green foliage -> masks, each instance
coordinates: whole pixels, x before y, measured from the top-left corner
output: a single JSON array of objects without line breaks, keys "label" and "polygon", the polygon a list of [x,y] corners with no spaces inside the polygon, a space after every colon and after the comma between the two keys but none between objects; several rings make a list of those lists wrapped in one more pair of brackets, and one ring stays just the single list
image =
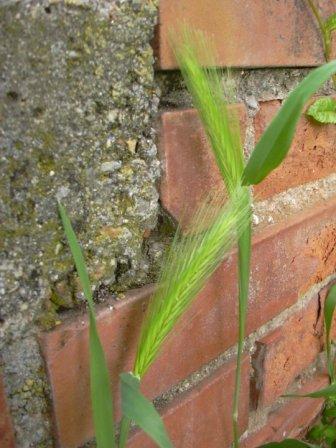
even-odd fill
[{"label": "green foliage", "polygon": [[65,232],[75,263],[84,294],[88,304],[90,327],[89,335],[90,355],[90,380],[92,409],[96,436],[97,448],[113,448],[115,445],[115,440],[113,416],[113,404],[108,371],[104,352],[99,337],[96,324],[94,305],[91,286],[83,255],[70,221],[65,209],[62,204],[59,204],[59,211]]},{"label": "green foliage", "polygon": [[310,430],[308,437],[310,440],[319,442],[321,447],[336,448],[336,388],[334,368],[334,358],[332,353],[330,335],[336,303],[336,285],[333,285],[330,289],[327,296],[324,307],[324,321],[326,333],[326,340],[327,362],[331,384],[327,387],[317,391],[302,395],[289,395],[287,396],[318,398],[325,398],[326,402],[321,421]]},{"label": "green foliage", "polygon": [[209,202],[205,202],[193,219],[188,232],[184,234],[181,229],[177,231],[160,274],[158,286],[150,301],[142,328],[134,369],[134,373],[141,378],[155,359],[165,340],[177,322],[203,287],[206,281],[216,269],[236,240],[249,223],[249,210],[246,205],[245,194],[242,189],[238,189],[231,197],[227,204],[218,208],[218,204],[222,199],[217,195]]},{"label": "green foliage", "polygon": [[320,123],[329,124],[336,124],[336,100],[330,96],[325,98],[321,98],[315,101],[309,108],[307,112],[307,115],[312,117]]},{"label": "green foliage", "polygon": [[332,35],[331,33],[335,30],[336,14],[331,15],[325,20],[321,17],[319,10],[316,5],[314,0],[307,0],[309,6],[314,15],[319,26],[323,43],[325,59],[328,63],[330,61],[331,53],[331,43]]},{"label": "green foliage", "polygon": [[310,97],[330,76],[336,72],[336,61],[332,61],[312,71],[290,94],[283,104],[280,110],[261,137],[252,154],[243,173],[243,184],[246,185],[256,184],[260,182],[273,170],[281,163],[287,154],[293,138],[297,124],[305,104]]},{"label": "green foliage", "polygon": [[127,417],[129,421],[134,421],[139,426],[157,443],[160,448],[172,448],[172,446],[160,416],[151,402],[144,397],[140,391],[140,380],[131,373],[124,373],[120,375],[121,381],[122,410],[123,415]]},{"label": "green foliage", "polygon": [[332,448],[336,447],[335,443],[336,439],[336,429],[333,423],[332,425],[328,424],[320,423],[312,428],[308,435],[308,436],[310,440],[322,443],[326,446]]},{"label": "green foliage", "polygon": [[336,398],[331,396],[327,401],[322,417],[320,422],[312,428],[308,434],[308,438],[314,442],[319,442],[321,446],[331,448],[336,448]]},{"label": "green foliage", "polygon": [[[315,4],[314,0],[307,0],[310,7],[318,23],[320,30],[323,43],[325,59],[328,63],[331,59],[332,53],[332,32],[336,30],[336,14],[333,14],[325,20],[323,20],[316,5]],[[336,123],[335,102],[331,98],[331,102],[318,100],[312,105],[308,111],[308,115],[314,116],[314,119],[321,123],[327,123],[334,124]],[[332,76],[334,87],[336,87],[336,76],[334,75]]]},{"label": "green foliage", "polygon": [[322,390],[314,392],[308,395],[313,398],[322,397],[326,399],[326,402],[322,417],[321,422],[312,428],[308,435],[309,439],[313,441],[317,441],[321,443],[323,447],[336,448],[336,389],[334,365],[335,360],[332,351],[330,335],[336,304],[336,285],[333,285],[328,292],[325,302],[324,309],[325,338],[326,342],[327,361],[328,371],[331,383],[331,385]]},{"label": "green foliage", "polygon": [[303,397],[314,398],[328,398],[332,396],[336,395],[336,384],[332,384],[324,388],[319,390],[304,394],[287,394],[286,397],[298,397],[305,398]]}]

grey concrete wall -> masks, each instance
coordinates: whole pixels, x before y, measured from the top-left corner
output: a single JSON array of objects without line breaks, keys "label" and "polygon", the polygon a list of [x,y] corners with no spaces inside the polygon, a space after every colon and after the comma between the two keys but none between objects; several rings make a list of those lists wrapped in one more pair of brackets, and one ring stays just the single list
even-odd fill
[{"label": "grey concrete wall", "polygon": [[157,225],[158,197],[156,182],[160,173],[152,126],[158,103],[157,91],[153,79],[153,57],[150,45],[157,12],[156,2],[151,0],[124,0],[116,1],[80,0],[48,1],[0,1],[0,223],[0,346],[7,389],[19,447],[39,447],[52,446],[48,407],[48,388],[36,338],[36,329],[51,327],[57,323],[59,311],[81,303],[72,260],[64,238],[57,211],[57,199],[61,200],[68,210],[84,250],[93,283],[97,286],[96,297],[103,301],[105,291],[116,292],[150,281],[150,264],[147,235]]}]

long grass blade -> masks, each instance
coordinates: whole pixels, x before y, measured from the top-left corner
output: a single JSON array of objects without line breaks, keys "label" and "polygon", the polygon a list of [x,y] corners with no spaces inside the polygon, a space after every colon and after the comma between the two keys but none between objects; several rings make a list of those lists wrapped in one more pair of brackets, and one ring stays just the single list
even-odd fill
[{"label": "long grass blade", "polygon": [[130,373],[124,373],[120,375],[121,381],[122,409],[123,415],[127,417],[128,421],[133,421],[140,427],[157,443],[160,448],[172,448],[173,446],[170,441],[161,418],[152,403],[148,399],[144,397],[140,391],[140,383],[139,379]]},{"label": "long grass blade", "polygon": [[261,137],[252,154],[245,168],[243,175],[243,185],[259,184],[265,177],[281,163],[287,154],[293,138],[297,124],[304,107],[310,96],[314,94],[322,84],[328,80],[332,74],[336,73],[336,61],[332,61],[312,71],[287,98],[280,110]]},{"label": "long grass blade", "polygon": [[90,359],[90,377],[91,399],[97,446],[99,448],[115,448],[115,438],[113,414],[113,404],[108,371],[105,357],[97,329],[95,315],[94,304],[90,282],[84,258],[69,218],[63,205],[59,203],[58,206],[65,233],[75,262],[76,267],[86,300],[88,304],[90,328],[89,333]]},{"label": "long grass blade", "polygon": [[[137,376],[142,377],[156,357],[169,333],[203,287],[207,279],[211,276],[241,233],[245,230],[249,220],[249,210],[246,206],[245,196],[243,189],[239,189],[232,196],[227,205],[219,209],[214,205],[206,203],[202,206],[192,222],[188,234],[182,234],[181,229],[177,232],[163,267],[159,280],[159,285],[150,302],[143,325],[135,363],[134,372]],[[220,198],[215,198],[215,205]]]},{"label": "long grass blade", "polygon": [[330,335],[331,331],[336,304],[336,285],[333,285],[330,289],[327,295],[324,308],[324,318],[326,334],[326,345],[327,359],[328,371],[330,378],[330,380],[333,384],[335,381],[335,377],[334,360],[332,352],[331,341]]},{"label": "long grass blade", "polygon": [[336,396],[336,384],[331,384],[325,388],[305,394],[286,394],[285,397],[308,398],[329,398],[333,396]]},{"label": "long grass blade", "polygon": [[316,445],[315,445],[305,442],[298,440],[292,439],[288,439],[281,442],[272,442],[261,446],[258,448],[320,448]]}]

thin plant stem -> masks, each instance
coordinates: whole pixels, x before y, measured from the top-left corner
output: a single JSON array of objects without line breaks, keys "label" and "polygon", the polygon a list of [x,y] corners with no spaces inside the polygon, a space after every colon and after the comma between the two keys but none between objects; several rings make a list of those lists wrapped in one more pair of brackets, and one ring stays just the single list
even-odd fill
[{"label": "thin plant stem", "polygon": [[130,419],[124,416],[123,415],[121,422],[120,431],[119,444],[119,448],[125,448],[128,438],[129,430],[130,432],[131,421]]},{"label": "thin plant stem", "polygon": [[[245,329],[246,323],[249,288],[251,249],[251,220],[249,225],[241,236],[238,242],[238,255],[239,289],[239,331],[238,338],[237,357],[235,379],[235,384],[233,402],[232,420],[234,440],[233,444],[234,448],[239,448],[239,428],[238,424],[239,410],[239,402],[241,383],[242,360],[244,345]],[[250,205],[250,195],[248,189],[246,192],[246,199]]]},{"label": "thin plant stem", "polygon": [[326,33],[323,21],[321,16],[313,0],[307,0],[310,7],[317,21],[323,38],[324,52],[325,57],[326,61],[328,61],[330,56],[330,50],[329,46],[327,42]]},{"label": "thin plant stem", "polygon": [[[313,13],[318,23],[322,37],[324,53],[325,59],[328,63],[331,59],[331,39],[330,35],[326,29],[322,18],[314,2],[314,0],[307,0],[311,10]],[[336,77],[334,74],[332,77],[334,88],[336,88]]]},{"label": "thin plant stem", "polygon": [[[179,227],[165,259],[159,278],[158,286],[149,303],[145,319],[142,328],[133,370],[135,376],[141,380],[146,372],[157,356],[164,342],[171,332],[176,324],[223,260],[230,249],[243,233],[250,220],[249,204],[246,200],[247,188],[238,186],[236,190],[231,192],[231,197],[226,203],[221,189],[212,195],[201,204],[190,223],[187,231],[184,231]],[[123,448],[127,438],[130,423],[123,419],[121,425],[121,435],[120,448]]]}]

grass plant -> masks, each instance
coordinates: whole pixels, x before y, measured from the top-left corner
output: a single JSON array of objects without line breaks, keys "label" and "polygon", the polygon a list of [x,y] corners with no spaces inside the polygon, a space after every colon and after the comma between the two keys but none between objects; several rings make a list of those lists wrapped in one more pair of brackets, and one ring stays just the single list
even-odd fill
[{"label": "grass plant", "polygon": [[225,204],[223,198],[215,194],[201,206],[191,221],[187,232],[178,229],[161,271],[157,289],[150,301],[142,329],[134,365],[133,373],[122,373],[121,378],[122,404],[123,417],[121,424],[119,441],[117,442],[114,434],[113,407],[107,365],[99,338],[95,317],[94,306],[89,278],[81,250],[64,207],[59,203],[59,210],[64,228],[75,262],[78,273],[88,305],[90,324],[91,397],[97,444],[98,448],[125,447],[127,440],[131,421],[135,421],[161,448],[168,448],[172,446],[159,416],[152,404],[139,392],[140,381],[159,353],[165,340],[200,291],[244,230],[249,221],[249,209],[246,205],[243,188],[237,188]]},{"label": "grass plant", "polygon": [[[260,182],[283,161],[288,152],[302,111],[307,100],[336,70],[336,61],[332,62],[311,72],[289,96],[276,116],[261,137],[245,166],[243,149],[240,139],[239,125],[237,117],[231,114],[227,106],[227,100],[224,96],[223,81],[223,74],[216,70],[216,60],[210,44],[201,33],[183,28],[178,39],[174,41],[175,54],[183,77],[197,109],[202,122],[218,167],[229,195],[237,188],[243,188],[246,207],[250,207],[250,193],[248,187]],[[251,221],[238,240],[238,273],[239,293],[238,298],[239,314],[238,321],[239,333],[238,340],[236,378],[233,403],[232,417],[234,440],[233,444],[235,448],[239,446],[238,412],[241,376],[241,364],[244,341],[247,312],[250,270],[251,246]]]},{"label": "grass plant", "polygon": [[[198,111],[218,166],[229,195],[237,188],[242,188],[245,204],[250,209],[250,196],[249,189],[241,184],[244,167],[244,155],[240,135],[240,129],[238,116],[228,109],[223,87],[223,77],[215,68],[215,53],[210,44],[200,33],[191,31],[185,28],[182,32],[182,42],[175,45],[175,53],[183,77],[187,87],[193,99],[194,104]],[[239,332],[236,377],[236,383],[233,408],[233,423],[234,439],[237,447],[239,437],[238,420],[238,411],[241,376],[241,368],[247,309],[250,267],[251,233],[251,219],[240,237],[238,243],[239,296]],[[201,67],[200,60],[207,66]]]},{"label": "grass plant", "polygon": [[[325,59],[328,63],[332,58],[332,35],[336,28],[336,13],[332,14],[325,21],[320,13],[316,0],[306,0],[318,24],[322,40]],[[318,123],[332,124],[336,124],[336,100],[331,97],[326,98],[319,98],[308,108],[307,115],[314,118]],[[332,77],[334,88],[336,87],[336,77],[334,74]]]},{"label": "grass plant", "polygon": [[[246,164],[240,139],[239,121],[229,108],[223,92],[222,75],[215,68],[215,57],[208,42],[198,33],[184,30],[180,41],[175,44],[175,52],[184,78],[201,118],[226,189],[228,200],[224,203],[225,194],[219,192],[201,206],[186,231],[178,230],[161,270],[156,291],[150,301],[143,324],[134,364],[133,372],[121,374],[122,409],[123,413],[119,441],[115,438],[113,415],[113,404],[107,366],[97,327],[91,286],[81,250],[64,207],[59,203],[60,215],[88,305],[90,324],[90,367],[92,408],[98,448],[122,448],[126,445],[131,421],[139,425],[161,448],[168,448],[172,446],[159,415],[152,404],[141,393],[139,388],[141,380],[160,352],[166,339],[234,244],[238,239],[239,307],[239,333],[235,390],[232,416],[235,448],[239,447],[238,410],[241,375],[241,363],[245,332],[249,286],[251,247],[251,211],[249,186],[261,181],[282,162],[288,151],[300,116],[307,100],[336,70],[336,61],[313,70],[290,95],[259,141]],[[282,447],[303,447],[302,442],[288,440]],[[199,61],[206,61],[205,68]]]}]

